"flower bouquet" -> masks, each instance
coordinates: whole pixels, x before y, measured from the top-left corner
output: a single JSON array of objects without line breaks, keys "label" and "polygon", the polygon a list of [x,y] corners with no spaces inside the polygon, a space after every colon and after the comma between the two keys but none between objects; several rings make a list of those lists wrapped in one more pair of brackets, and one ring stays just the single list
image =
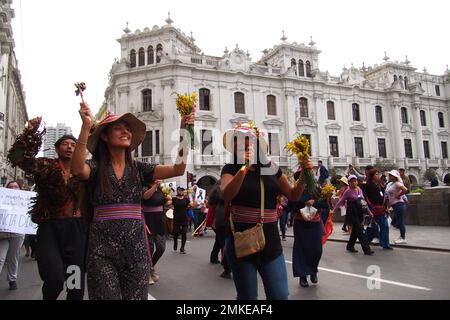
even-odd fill
[{"label": "flower bouquet", "polygon": [[[289,150],[290,155],[294,155],[298,158],[300,167],[303,162],[309,160],[309,153],[310,147],[308,139],[304,136],[298,134],[296,138],[292,141],[287,143],[285,149]],[[319,195],[317,183],[312,169],[303,169],[299,178],[296,183],[302,183],[305,189],[313,198],[317,198]]]},{"label": "flower bouquet", "polygon": [[326,200],[333,196],[334,192],[335,192],[335,188],[332,184],[328,183],[327,184],[323,186],[321,190],[320,199]]},{"label": "flower bouquet", "polygon": [[[195,91],[191,94],[186,94],[188,93],[183,94],[175,93],[177,95],[176,102],[176,106],[179,113],[182,117],[186,116],[196,111],[197,107],[198,99],[198,95]],[[190,142],[191,150],[194,150],[196,145],[195,138],[195,133],[193,125],[186,125],[186,129],[190,135]]]}]

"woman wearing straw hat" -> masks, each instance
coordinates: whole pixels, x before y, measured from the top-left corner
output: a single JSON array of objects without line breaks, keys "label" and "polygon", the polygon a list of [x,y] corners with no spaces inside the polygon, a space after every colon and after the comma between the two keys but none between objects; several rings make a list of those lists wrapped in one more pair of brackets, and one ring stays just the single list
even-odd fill
[{"label": "woman wearing straw hat", "polygon": [[393,208],[395,217],[397,222],[397,226],[400,231],[400,237],[393,242],[396,244],[405,244],[406,242],[405,235],[406,231],[404,223],[404,215],[406,211],[406,204],[404,200],[403,195],[407,193],[408,189],[404,185],[399,172],[396,170],[391,170],[388,174],[390,183],[388,185],[386,189],[386,194],[389,201],[389,205]]},{"label": "woman wearing straw hat", "polygon": [[[278,194],[284,194],[289,200],[298,201],[303,191],[300,182],[293,188],[278,166],[266,159],[267,143],[259,130],[251,123],[240,124],[234,129],[228,130],[224,135],[223,141],[225,149],[233,155],[233,162],[225,165],[221,174],[221,189],[224,200],[230,207],[230,220],[231,234],[226,241],[226,255],[232,270],[238,300],[257,300],[257,271],[262,278],[267,299],[287,299],[289,294],[287,272],[278,228],[276,207]],[[254,227],[262,221],[265,240],[265,245],[261,251],[239,258],[236,255],[233,233],[243,231]],[[304,168],[312,169],[312,163],[308,161],[302,164]]]},{"label": "woman wearing straw hat", "polygon": [[[90,130],[94,119],[87,103],[81,103],[80,114],[83,122],[78,142],[74,152],[71,170],[74,175],[87,182],[90,196],[90,204],[93,208],[93,217],[89,227],[87,261],[87,270],[88,290],[90,299],[148,299],[147,290],[150,260],[141,204],[143,186],[147,186],[153,181],[183,175],[185,170],[188,148],[183,134],[180,138],[180,144],[176,165],[155,165],[133,161],[131,154],[142,142],[146,133],[146,125],[129,112],[120,116],[109,113],[98,125]],[[194,123],[194,113],[181,118],[181,129]],[[93,155],[93,159],[86,161],[86,147]]]}]

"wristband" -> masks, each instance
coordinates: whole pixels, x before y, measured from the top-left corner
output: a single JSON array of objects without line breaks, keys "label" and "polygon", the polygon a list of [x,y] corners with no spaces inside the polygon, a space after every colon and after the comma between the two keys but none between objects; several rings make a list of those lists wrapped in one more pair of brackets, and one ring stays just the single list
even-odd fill
[{"label": "wristband", "polygon": [[87,146],[87,142],[79,141],[75,142],[78,144]]}]

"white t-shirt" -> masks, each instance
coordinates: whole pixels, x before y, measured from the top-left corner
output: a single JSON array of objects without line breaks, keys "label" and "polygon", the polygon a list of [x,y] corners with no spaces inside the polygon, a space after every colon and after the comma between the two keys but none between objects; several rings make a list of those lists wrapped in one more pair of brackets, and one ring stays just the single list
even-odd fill
[{"label": "white t-shirt", "polygon": [[397,197],[402,189],[403,184],[397,181],[398,182],[393,183],[389,183],[386,189],[386,193],[389,199],[389,202],[390,206],[400,202],[404,202],[402,196],[399,200]]}]

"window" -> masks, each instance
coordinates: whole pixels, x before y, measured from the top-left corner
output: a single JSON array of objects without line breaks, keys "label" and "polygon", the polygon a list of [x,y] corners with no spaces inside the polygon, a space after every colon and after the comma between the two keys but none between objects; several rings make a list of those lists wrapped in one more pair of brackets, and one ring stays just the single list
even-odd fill
[{"label": "window", "polygon": [[436,96],[440,96],[440,86],[439,85],[435,85]]},{"label": "window", "polygon": [[312,76],[311,73],[311,63],[308,61],[307,60],[305,64],[306,66],[306,77],[310,77]]},{"label": "window", "polygon": [[405,155],[406,158],[408,158],[412,159],[413,157],[412,147],[412,143],[410,139],[404,139]]},{"label": "window", "polygon": [[144,48],[140,48],[139,51],[138,62],[139,66],[144,66],[145,64],[145,52]]},{"label": "window", "polygon": [[304,70],[304,65],[303,60],[300,59],[298,63],[299,72],[299,76],[303,76],[302,77],[305,75]]},{"label": "window", "polygon": [[420,116],[421,126],[426,126],[426,114],[424,110],[420,110]]},{"label": "window", "polygon": [[335,113],[334,102],[330,101],[327,101],[327,112],[328,120],[336,120]]},{"label": "window", "polygon": [[356,137],[354,138],[355,146],[355,156],[358,157],[362,158],[364,157],[363,142],[363,138],[361,137]]},{"label": "window", "polygon": [[386,147],[386,143],[385,139],[379,138],[378,141],[378,147],[379,157],[382,158],[387,158]]},{"label": "window", "polygon": [[152,131],[148,131],[147,130],[146,135],[142,144],[142,156],[144,157],[153,156],[153,143],[152,145],[153,139],[153,133]]},{"label": "window", "polygon": [[156,63],[160,63],[161,61],[162,52],[163,48],[161,44],[158,44],[156,50]]},{"label": "window", "polygon": [[240,92],[236,92],[235,94],[234,92],[235,108],[235,113],[238,113],[245,114],[245,103],[244,94]]},{"label": "window", "polygon": [[136,67],[136,52],[134,49],[130,51],[130,67]]},{"label": "window", "polygon": [[155,154],[158,155],[160,154],[160,132],[161,131],[157,130],[155,132]]},{"label": "window", "polygon": [[213,150],[212,135],[212,131],[210,130],[201,130],[202,146],[202,155],[213,155]]},{"label": "window", "polygon": [[441,141],[441,142],[442,158],[444,159],[448,159],[448,153],[447,146],[447,142]]},{"label": "window", "polygon": [[149,46],[147,52],[147,64],[154,64],[154,51],[153,46]]},{"label": "window", "polygon": [[312,156],[312,148],[311,139],[311,135],[307,134],[303,134],[302,136],[303,136],[308,140],[310,147],[309,155]]},{"label": "window", "polygon": [[295,73],[295,75],[299,74],[297,72],[297,68],[296,61],[293,57],[291,60],[291,66]]},{"label": "window", "polygon": [[375,106],[375,110],[376,120],[377,123],[383,123],[382,107],[380,106]]},{"label": "window", "polygon": [[427,160],[428,159],[430,158],[429,142],[429,141],[423,141],[424,155]]},{"label": "window", "polygon": [[148,111],[152,111],[152,90],[148,89],[146,89],[142,91],[143,111],[146,112]]},{"label": "window", "polygon": [[199,91],[199,106],[200,110],[210,111],[210,90],[205,88],[201,88]]},{"label": "window", "polygon": [[338,139],[338,137],[336,136],[329,136],[330,152],[330,154],[334,157],[339,157]]},{"label": "window", "polygon": [[402,107],[401,110],[401,120],[403,124],[408,124],[408,114],[407,109],[406,107]]},{"label": "window", "polygon": [[444,126],[445,128],[444,121],[444,117],[442,112],[438,112],[439,127],[443,128]]},{"label": "window", "polygon": [[401,76],[399,76],[399,80],[401,88],[403,89],[404,87],[403,77]]},{"label": "window", "polygon": [[275,156],[279,156],[280,155],[280,151],[278,134],[276,133],[268,133],[269,151],[269,155]]},{"label": "window", "polygon": [[405,75],[404,80],[404,88],[407,89],[408,89],[408,79]]},{"label": "window", "polygon": [[267,98],[267,114],[270,115],[277,115],[276,106],[276,97],[273,95],[268,95]]},{"label": "window", "polygon": [[307,99],[302,97],[302,98],[299,99],[300,109],[300,117],[309,117],[308,106],[308,101]]},{"label": "window", "polygon": [[396,82],[398,80],[397,75],[394,75],[394,82]]},{"label": "window", "polygon": [[359,104],[355,103],[352,104],[353,121],[360,121],[360,117]]}]

